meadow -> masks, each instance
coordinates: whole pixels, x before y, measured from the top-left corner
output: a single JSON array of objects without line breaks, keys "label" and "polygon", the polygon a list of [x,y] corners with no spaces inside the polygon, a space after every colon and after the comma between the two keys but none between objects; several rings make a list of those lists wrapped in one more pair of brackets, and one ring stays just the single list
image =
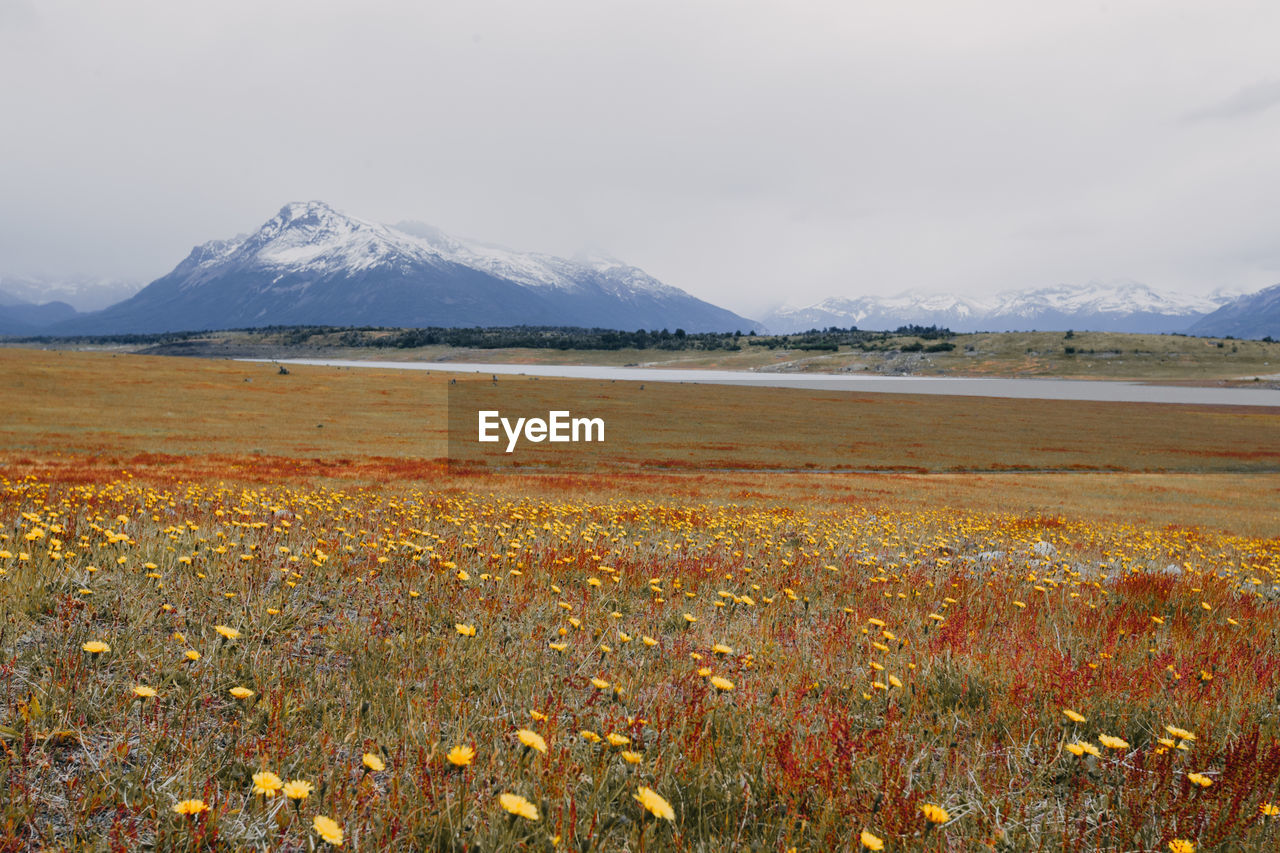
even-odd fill
[{"label": "meadow", "polygon": [[[860,470],[793,472],[733,441],[732,425],[763,416],[773,429],[852,404],[826,394],[775,389],[691,389],[668,404],[724,412],[728,437],[679,455],[658,437],[593,470],[504,471],[445,463],[445,379],[308,367],[280,377],[268,365],[0,350],[0,748],[0,849],[728,850],[1273,850],[1280,830],[1280,543],[1275,526],[1280,487],[1273,454],[1277,412],[1194,407],[1052,404],[1018,410],[979,400],[861,400]],[[582,392],[621,412],[638,410],[633,389],[589,387]],[[814,463],[835,467],[848,453],[813,434]],[[509,392],[542,406],[550,385],[523,382]]]}]

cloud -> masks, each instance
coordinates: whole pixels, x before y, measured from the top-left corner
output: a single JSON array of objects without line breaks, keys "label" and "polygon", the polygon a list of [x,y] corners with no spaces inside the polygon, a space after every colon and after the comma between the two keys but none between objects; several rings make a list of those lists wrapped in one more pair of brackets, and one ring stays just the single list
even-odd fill
[{"label": "cloud", "polygon": [[39,16],[34,5],[26,0],[0,0],[0,30],[27,30],[35,27],[39,21]]},{"label": "cloud", "polygon": [[1262,112],[1280,103],[1280,78],[1256,83],[1242,88],[1230,96],[1214,104],[1187,114],[1184,118],[1189,121],[1242,118]]}]

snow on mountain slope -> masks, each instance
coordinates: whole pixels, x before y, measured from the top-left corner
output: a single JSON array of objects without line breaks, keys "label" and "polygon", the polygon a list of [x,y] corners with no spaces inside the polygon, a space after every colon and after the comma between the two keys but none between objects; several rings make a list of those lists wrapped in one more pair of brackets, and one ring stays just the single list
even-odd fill
[{"label": "snow on mountain slope", "polygon": [[637,290],[674,296],[683,292],[656,279],[639,269],[612,258],[594,257],[571,260],[545,254],[519,252],[490,244],[467,240],[449,235],[431,226],[415,222],[400,222],[393,227],[397,232],[417,238],[424,245],[448,261],[483,270],[493,275],[530,287],[538,288],[547,287],[571,291],[580,288],[583,277],[593,275],[611,285],[614,291],[619,293]]},{"label": "snow on mountain slope", "polygon": [[1091,282],[1082,286],[1059,285],[1028,291],[1014,291],[1000,294],[989,312],[992,316],[1027,317],[1050,311],[1066,314],[1130,314],[1147,313],[1171,316],[1199,316],[1214,310],[1221,304],[1210,298],[1159,292],[1145,284],[1129,281],[1112,283]]},{"label": "snow on mountain slope", "polygon": [[[317,277],[357,274],[378,267],[417,265],[438,266],[452,264],[475,269],[529,288],[554,288],[566,291],[581,290],[583,277],[597,278],[612,285],[616,293],[638,290],[669,295],[682,293],[635,268],[611,259],[596,259],[586,264],[539,253],[525,253],[452,236],[433,227],[411,221],[389,226],[340,213],[321,201],[286,204],[277,215],[254,234],[228,240],[214,240],[199,247],[192,253],[198,270],[210,270],[228,263],[257,266]],[[205,277],[197,272],[186,286],[197,286]]]}]

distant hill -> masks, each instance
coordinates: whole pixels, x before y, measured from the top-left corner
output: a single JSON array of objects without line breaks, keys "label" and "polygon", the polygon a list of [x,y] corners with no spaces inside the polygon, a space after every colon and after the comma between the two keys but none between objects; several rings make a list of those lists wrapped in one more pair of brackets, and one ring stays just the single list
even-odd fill
[{"label": "distant hill", "polygon": [[33,304],[7,291],[0,290],[0,334],[13,335],[35,334],[49,326],[78,316],[77,311],[71,306],[63,302],[55,301],[38,304]]},{"label": "distant hill", "polygon": [[392,227],[345,215],[321,202],[289,203],[252,235],[212,241],[195,248],[175,269],[122,303],[48,327],[50,334],[108,334],[293,325],[445,326],[569,325],[623,329],[683,328],[687,331],[746,331],[754,322],[663,283],[635,267],[607,258],[573,260],[508,250],[450,236],[428,226],[410,223]]},{"label": "distant hill", "polygon": [[1265,337],[1280,338],[1280,283],[1255,293],[1242,296],[1197,321],[1188,331],[1196,335],[1224,337],[1229,335],[1240,338],[1261,338]]}]

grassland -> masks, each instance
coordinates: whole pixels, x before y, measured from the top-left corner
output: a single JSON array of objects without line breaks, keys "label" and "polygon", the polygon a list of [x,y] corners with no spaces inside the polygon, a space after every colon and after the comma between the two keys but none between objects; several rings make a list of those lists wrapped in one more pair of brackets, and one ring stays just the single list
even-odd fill
[{"label": "grassland", "polygon": [[[543,473],[445,464],[447,381],[403,372],[301,368],[283,377],[265,365],[105,354],[0,350],[0,774],[0,849],[316,849],[340,840],[344,849],[541,850],[1167,849],[1182,840],[1201,850],[1274,850],[1280,799],[1280,539],[1276,538],[1275,412],[1216,408],[879,397],[855,400],[809,391],[675,386],[660,400],[630,387],[519,382],[474,390],[536,408],[572,391],[621,418],[657,411],[620,457]],[[850,405],[857,407],[857,472],[765,471],[800,451],[829,469],[847,463],[851,446],[823,440]],[[658,429],[681,409],[713,437]],[[754,443],[759,429],[797,444],[775,457]]]},{"label": "grassland", "polygon": [[[1028,376],[1211,384],[1227,381],[1280,387],[1280,342],[1100,332],[1028,332],[959,334],[947,339],[954,349],[930,352],[938,340],[891,334],[858,347],[842,346],[835,353],[791,348],[788,337],[738,337],[738,349],[678,350],[624,348],[615,350],[510,348],[490,349],[438,345],[405,348],[349,345],[344,331],[311,334],[299,345],[290,329],[242,332],[212,332],[175,342],[121,344],[97,347],[117,352],[205,357],[311,358],[534,364],[563,364],[778,371],[959,376]],[[394,332],[361,332],[371,343]],[[48,345],[72,350],[83,345],[50,341]]]}]

